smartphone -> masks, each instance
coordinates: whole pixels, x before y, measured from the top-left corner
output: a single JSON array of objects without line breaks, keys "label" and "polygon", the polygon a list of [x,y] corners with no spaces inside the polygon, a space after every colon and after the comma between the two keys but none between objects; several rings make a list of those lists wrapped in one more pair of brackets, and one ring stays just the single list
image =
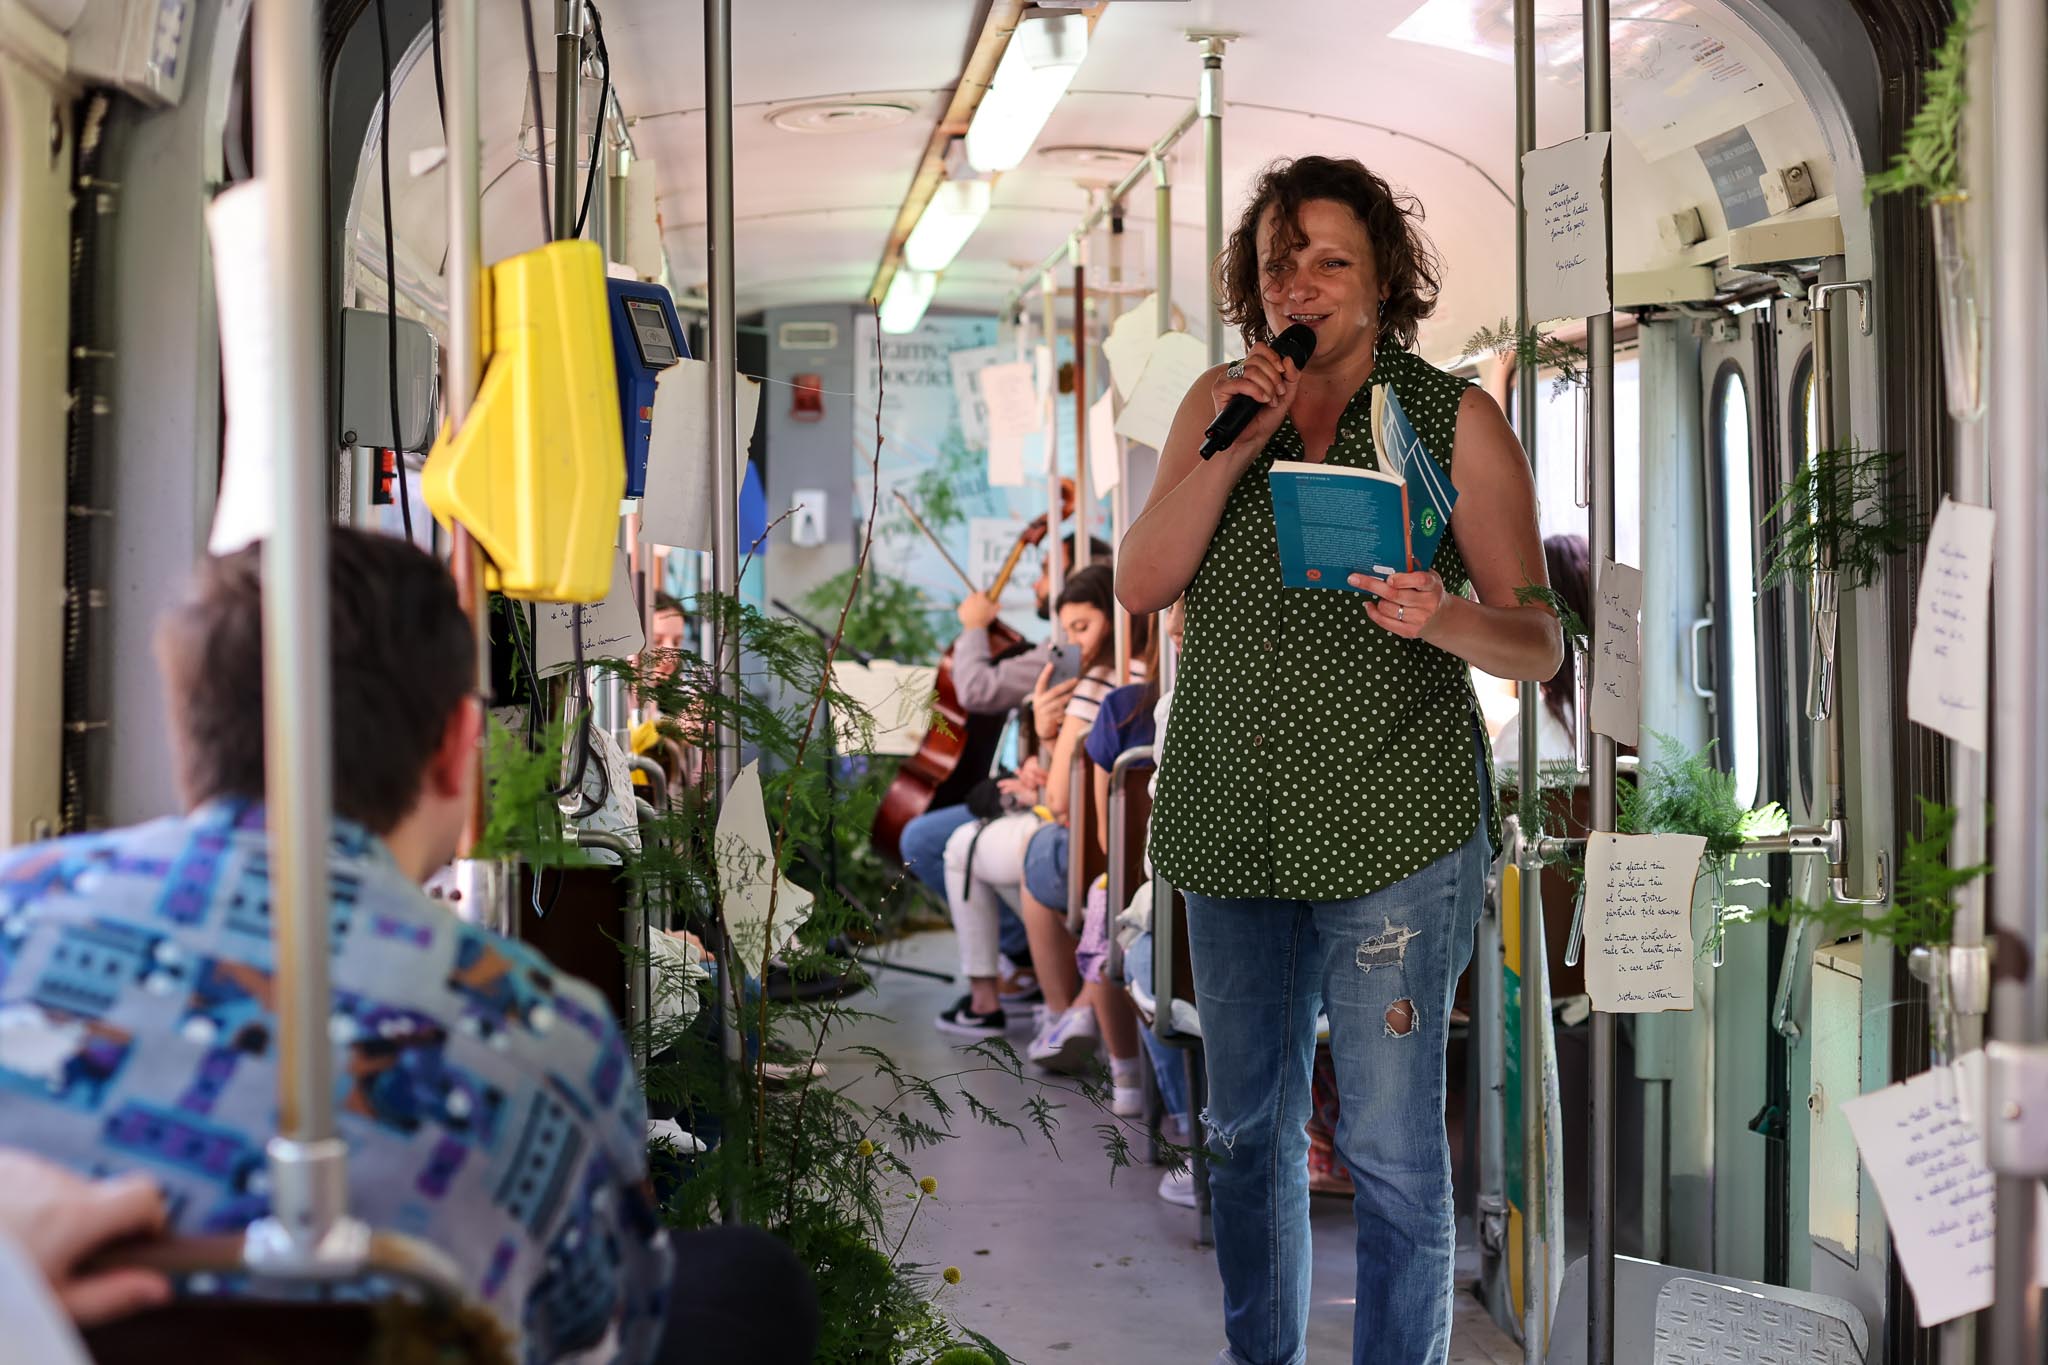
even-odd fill
[{"label": "smartphone", "polygon": [[1048,686],[1054,686],[1076,679],[1080,674],[1081,654],[1077,646],[1070,644],[1056,644],[1049,647],[1052,670]]}]

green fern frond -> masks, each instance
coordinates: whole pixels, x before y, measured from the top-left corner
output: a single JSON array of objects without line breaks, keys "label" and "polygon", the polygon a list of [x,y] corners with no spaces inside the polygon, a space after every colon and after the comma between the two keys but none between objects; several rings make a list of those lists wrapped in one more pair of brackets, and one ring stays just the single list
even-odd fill
[{"label": "green fern frond", "polygon": [[1517,363],[1557,370],[1552,392],[1559,395],[1585,382],[1586,353],[1580,347],[1544,333],[1533,327],[1521,332],[1505,317],[1493,327],[1480,329],[1467,339],[1464,350],[1469,355],[1488,354],[1514,357]]},{"label": "green fern frond", "polygon": [[1902,147],[1890,166],[1865,180],[1866,202],[1882,195],[1918,190],[1926,202],[1955,195],[1965,189],[1961,182],[1960,133],[1970,96],[1966,84],[1967,50],[1978,0],[1955,0],[1954,15],[1923,81],[1923,101],[1906,132]]},{"label": "green fern frond", "polygon": [[1769,906],[1762,913],[1765,918],[1790,926],[1803,921],[1817,925],[1825,940],[1858,934],[1885,939],[1902,952],[1921,946],[1944,948],[1952,942],[1957,892],[1991,871],[1989,863],[1956,868],[1949,864],[1948,851],[1958,817],[1953,807],[1920,798],[1921,831],[1905,839],[1890,903],[1873,913],[1870,907],[1840,904],[1831,899],[1816,907],[1797,899]]},{"label": "green fern frond", "polygon": [[1925,529],[1901,493],[1890,488],[1888,474],[1895,457],[1891,452],[1870,450],[1852,441],[1848,446],[1817,452],[1797,469],[1783,496],[1766,512],[1765,525],[1775,520],[1779,526],[1766,549],[1765,589],[1787,582],[1808,582],[1829,546],[1841,588],[1865,587],[1876,578],[1886,561],[1925,540]]},{"label": "green fern frond", "polygon": [[1526,584],[1514,590],[1518,605],[1527,606],[1540,603],[1549,607],[1557,616],[1561,625],[1567,646],[1585,647],[1590,638],[1587,625],[1558,592],[1547,586]]}]

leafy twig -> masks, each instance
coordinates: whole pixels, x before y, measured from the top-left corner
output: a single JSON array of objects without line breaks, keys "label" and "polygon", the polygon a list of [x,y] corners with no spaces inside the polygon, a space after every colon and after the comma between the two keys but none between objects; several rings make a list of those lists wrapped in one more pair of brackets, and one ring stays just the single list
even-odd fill
[{"label": "leafy twig", "polygon": [[1960,132],[1971,94],[1965,80],[1968,46],[1978,0],[1955,0],[1953,17],[1923,82],[1923,102],[1905,133],[1902,148],[1888,168],[1865,179],[1866,202],[1882,195],[1918,190],[1927,201],[1953,196],[1965,189],[1961,182]]},{"label": "leafy twig", "polygon": [[1465,354],[1511,355],[1518,363],[1557,370],[1552,392],[1559,395],[1585,382],[1586,354],[1580,347],[1532,328],[1520,332],[1504,316],[1494,327],[1477,330],[1465,343]]},{"label": "leafy twig", "polygon": [[1894,455],[1852,443],[1840,448],[1820,451],[1796,470],[1790,485],[1765,516],[1767,526],[1775,518],[1779,525],[1766,550],[1765,589],[1787,581],[1807,581],[1830,548],[1837,578],[1843,588],[1863,587],[1874,581],[1886,560],[1923,541],[1925,533],[1902,496],[1889,490],[1887,477]]}]

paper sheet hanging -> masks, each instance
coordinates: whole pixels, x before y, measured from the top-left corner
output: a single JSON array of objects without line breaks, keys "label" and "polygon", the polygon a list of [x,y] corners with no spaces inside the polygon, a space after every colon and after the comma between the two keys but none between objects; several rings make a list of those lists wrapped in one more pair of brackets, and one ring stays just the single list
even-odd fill
[{"label": "paper sheet hanging", "polygon": [[1694,1001],[1692,913],[1694,885],[1705,846],[1704,837],[1681,835],[1625,835],[1593,833],[1585,852],[1585,980],[1595,1008],[1614,1013],[1644,1013],[1692,1009]]},{"label": "paper sheet hanging", "polygon": [[[710,368],[707,362],[685,358],[659,378],[651,427],[646,491],[641,503],[642,539],[650,544],[705,551],[712,550],[714,513],[711,496]],[[758,420],[762,385],[741,375],[736,396],[735,487],[744,479],[749,443]]]},{"label": "paper sheet hanging", "polygon": [[1101,347],[1119,398],[1128,400],[1140,379],[1157,337],[1157,294],[1151,294],[1136,308],[1123,314],[1116,319]]},{"label": "paper sheet hanging", "polygon": [[985,448],[988,442],[988,430],[986,400],[982,397],[977,380],[979,371],[996,362],[1001,354],[1000,348],[989,346],[952,351],[948,359],[962,436],[970,449]]},{"label": "paper sheet hanging", "polygon": [[1625,745],[1636,746],[1640,741],[1641,672],[1638,619],[1642,600],[1642,571],[1603,559],[1595,586],[1597,600],[1593,625],[1590,729]]},{"label": "paper sheet hanging", "polygon": [[1522,165],[1529,271],[1529,316],[1532,324],[1600,315],[1612,311],[1606,205],[1611,134],[1597,133],[1524,154]]},{"label": "paper sheet hanging", "polygon": [[[1993,1299],[1992,1249],[1996,1214],[1996,1181],[1987,1166],[1978,1115],[1984,1098],[1984,1053],[1973,1050],[1954,1064],[1843,1102],[1841,1107],[1882,1203],[1900,1265],[1914,1295],[1920,1324],[1929,1327],[1988,1307]],[[2048,1198],[2037,1189],[2037,1283],[2048,1266]]]},{"label": "paper sheet hanging", "polygon": [[1096,496],[1105,496],[1118,486],[1121,480],[1122,464],[1120,442],[1115,430],[1114,395],[1112,390],[1106,390],[1088,410],[1088,443],[1091,489]]},{"label": "paper sheet hanging", "polygon": [[1163,448],[1182,400],[1208,367],[1206,344],[1186,333],[1174,332],[1158,337],[1151,350],[1142,375],[1115,423],[1116,433],[1156,450]]},{"label": "paper sheet hanging", "polygon": [[[835,683],[871,717],[873,732],[870,751],[876,754],[908,756],[916,752],[929,725],[936,675],[935,668],[879,659],[870,664],[842,661],[834,664]],[[857,716],[835,711],[837,741],[842,753],[862,747]]]},{"label": "paper sheet hanging", "polygon": [[1929,536],[1918,598],[1910,657],[1907,706],[1909,718],[1982,753],[1987,743],[1990,593],[1995,519],[1993,510],[1943,499]]},{"label": "paper sheet hanging", "polygon": [[[758,972],[772,935],[776,951],[782,951],[808,917],[813,899],[810,893],[777,876],[757,760],[742,767],[720,806],[716,836],[716,854],[725,926],[750,972]],[[771,893],[774,901],[772,927],[769,922]]]},{"label": "paper sheet hanging", "polygon": [[588,662],[624,659],[643,650],[645,639],[624,550],[616,551],[610,587],[604,600],[587,604],[544,603],[537,606],[535,650],[535,671],[542,675],[573,666],[575,644],[571,629],[581,614],[583,658]]}]

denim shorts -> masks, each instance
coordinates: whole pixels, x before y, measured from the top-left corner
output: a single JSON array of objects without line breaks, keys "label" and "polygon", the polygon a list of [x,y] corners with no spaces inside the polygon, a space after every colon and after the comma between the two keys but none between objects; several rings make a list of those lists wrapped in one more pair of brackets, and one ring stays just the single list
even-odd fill
[{"label": "denim shorts", "polygon": [[1035,833],[1028,844],[1024,859],[1024,886],[1031,896],[1046,907],[1064,913],[1068,908],[1068,865],[1069,831],[1064,825],[1047,824]]}]

